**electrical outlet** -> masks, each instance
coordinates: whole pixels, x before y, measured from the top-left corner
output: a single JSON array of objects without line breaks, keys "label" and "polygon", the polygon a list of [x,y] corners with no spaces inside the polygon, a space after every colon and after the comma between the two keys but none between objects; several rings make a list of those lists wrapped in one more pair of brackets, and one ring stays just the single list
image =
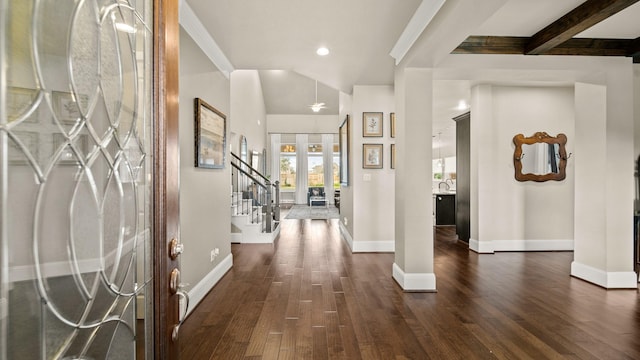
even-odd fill
[{"label": "electrical outlet", "polygon": [[345,226],[348,225],[348,218],[346,217],[345,216],[343,222]]},{"label": "electrical outlet", "polygon": [[215,258],[220,254],[220,252],[219,248],[214,248],[210,253],[210,262],[214,262]]}]

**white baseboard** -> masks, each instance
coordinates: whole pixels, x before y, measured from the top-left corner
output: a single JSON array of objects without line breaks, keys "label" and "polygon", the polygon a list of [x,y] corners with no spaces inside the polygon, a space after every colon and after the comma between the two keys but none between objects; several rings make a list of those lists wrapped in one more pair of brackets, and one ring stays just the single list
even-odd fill
[{"label": "white baseboard", "polygon": [[341,232],[344,238],[351,249],[352,253],[375,252],[395,252],[395,241],[392,240],[388,241],[354,241],[347,229],[342,222],[339,222]]},{"label": "white baseboard", "polygon": [[634,271],[622,272],[606,272],[606,271],[573,261],[571,265],[571,276],[573,276],[608,289],[634,289],[638,288],[638,277]]},{"label": "white baseboard", "polygon": [[233,265],[233,255],[231,253],[220,262],[220,263],[188,292],[190,301],[187,311],[187,316],[191,313],[213,287],[214,287]]},{"label": "white baseboard", "polygon": [[397,283],[401,286],[404,291],[413,291],[436,292],[436,278],[434,273],[405,273],[395,262],[392,269],[393,277]]},{"label": "white baseboard", "polygon": [[275,240],[279,234],[281,226],[277,226],[272,233],[265,233],[254,231],[247,231],[242,233],[241,243],[248,244],[272,244]]},{"label": "white baseboard", "polygon": [[231,243],[242,243],[242,239],[243,239],[242,233],[231,233]]},{"label": "white baseboard", "polygon": [[477,253],[486,254],[493,254],[494,252],[493,246],[491,241],[483,241],[481,242],[475,239],[471,238],[469,240],[469,249]]},{"label": "white baseboard", "polygon": [[353,241],[352,253],[375,252],[391,252],[391,253],[395,252],[395,241]]},{"label": "white baseboard", "polygon": [[541,240],[503,240],[481,241],[474,239],[469,239],[469,248],[474,251],[480,253],[492,253],[502,251],[518,251],[522,252],[531,251],[574,251],[574,241],[565,239]]},{"label": "white baseboard", "polygon": [[351,235],[346,227],[341,220],[340,222],[339,220],[340,230],[340,231],[352,252],[353,252],[353,239],[351,236]]}]

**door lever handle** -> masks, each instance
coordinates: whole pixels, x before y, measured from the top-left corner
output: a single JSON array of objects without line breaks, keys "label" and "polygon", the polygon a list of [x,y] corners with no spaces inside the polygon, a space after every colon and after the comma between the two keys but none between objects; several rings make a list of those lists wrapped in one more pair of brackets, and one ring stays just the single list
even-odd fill
[{"label": "door lever handle", "polygon": [[174,326],[172,332],[172,341],[175,341],[174,342],[178,339],[179,333],[180,328],[186,318],[187,312],[188,314],[189,304],[189,298],[188,293],[182,290],[178,290],[176,294],[180,297],[179,302],[180,305],[182,299],[182,302],[183,300],[185,305],[184,307],[184,311],[183,313],[179,315],[179,323],[175,325]]}]

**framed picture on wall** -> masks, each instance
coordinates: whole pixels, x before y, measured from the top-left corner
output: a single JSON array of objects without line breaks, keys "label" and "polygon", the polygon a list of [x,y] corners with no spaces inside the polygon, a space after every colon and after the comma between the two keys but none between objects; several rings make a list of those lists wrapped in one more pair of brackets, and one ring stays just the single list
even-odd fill
[{"label": "framed picture on wall", "polygon": [[382,169],[383,165],[383,144],[363,144],[363,168],[368,169]]},{"label": "framed picture on wall", "polygon": [[62,124],[73,125],[79,121],[81,117],[81,109],[87,111],[89,104],[89,97],[86,95],[79,95],[77,99],[73,93],[67,92],[53,91],[52,94],[53,109],[58,119]]},{"label": "framed picture on wall", "polygon": [[396,150],[395,145],[396,144],[391,144],[390,147],[390,167],[391,169],[395,169]]},{"label": "framed picture on wall", "polygon": [[195,126],[195,166],[197,167],[214,169],[219,168],[224,168],[226,140],[226,116],[200,98],[194,98]]},{"label": "framed picture on wall", "polygon": [[349,146],[350,148],[349,142],[350,132],[349,125],[350,119],[348,114],[345,119],[339,128],[339,140],[340,162],[340,181],[341,185],[349,186]]},{"label": "framed picture on wall", "polygon": [[22,145],[18,145],[15,140],[8,140],[8,159],[10,164],[28,164],[28,158],[24,153],[29,153],[35,161],[38,161],[39,151],[39,135],[37,132],[19,131],[14,131],[13,134],[19,141]]},{"label": "framed picture on wall", "polygon": [[[8,87],[7,92],[6,103],[8,122],[14,121],[20,117],[25,115],[33,104],[37,96],[37,90],[17,87]],[[37,114],[37,110],[35,116],[33,114],[25,119],[24,122],[34,123],[38,121]]]},{"label": "framed picture on wall", "polygon": [[383,137],[383,112],[363,112],[363,137]]},{"label": "framed picture on wall", "polygon": [[391,138],[395,138],[395,132],[396,118],[395,113],[390,113],[390,136]]}]

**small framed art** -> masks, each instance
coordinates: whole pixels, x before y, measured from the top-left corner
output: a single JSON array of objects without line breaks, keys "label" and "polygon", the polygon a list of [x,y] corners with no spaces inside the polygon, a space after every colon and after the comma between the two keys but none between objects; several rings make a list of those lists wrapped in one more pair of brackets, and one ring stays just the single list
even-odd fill
[{"label": "small framed art", "polygon": [[78,100],[72,93],[68,92],[53,91],[52,93],[53,109],[61,123],[69,125],[72,125],[79,121],[81,117],[81,108],[87,112],[88,107],[89,97],[86,95],[80,95]]},{"label": "small framed art", "polygon": [[383,137],[383,112],[363,112],[363,137]]},{"label": "small framed art", "polygon": [[[16,120],[21,116],[28,112],[30,107],[32,106],[37,96],[37,90],[17,87],[8,87],[7,90],[6,104],[8,119],[8,123]],[[34,116],[33,114],[26,118],[25,122],[34,123],[38,121],[37,114]]]},{"label": "small framed art", "polygon": [[395,113],[390,113],[390,136],[391,138],[395,138],[395,131],[396,121],[396,117]]},{"label": "small framed art", "polygon": [[395,169],[396,155],[396,151],[395,144],[391,144],[390,147],[390,167],[391,169]]},{"label": "small framed art", "polygon": [[382,169],[383,165],[383,144],[363,144],[363,168],[368,169]]}]

